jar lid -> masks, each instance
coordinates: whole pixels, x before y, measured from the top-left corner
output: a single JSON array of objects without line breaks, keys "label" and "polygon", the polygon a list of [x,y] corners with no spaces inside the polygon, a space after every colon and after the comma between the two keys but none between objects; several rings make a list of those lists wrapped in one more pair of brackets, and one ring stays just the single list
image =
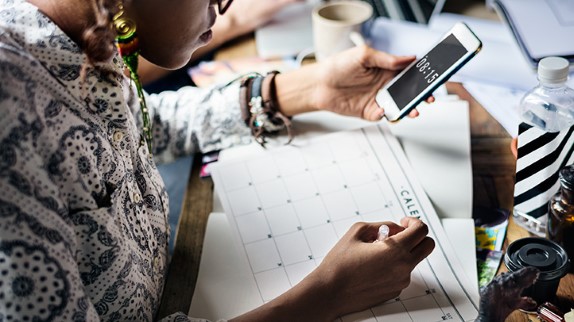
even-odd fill
[{"label": "jar lid", "polygon": [[538,268],[540,271],[539,280],[554,280],[559,279],[565,275],[568,271],[570,261],[566,252],[561,246],[554,242],[544,238],[532,237],[527,237],[515,241],[508,246],[504,259],[505,264],[510,271],[515,271],[524,267],[530,266]]},{"label": "jar lid", "polygon": [[547,57],[540,60],[538,64],[538,78],[540,82],[545,83],[557,84],[566,82],[568,76],[569,68],[569,62],[565,58],[559,57]]}]

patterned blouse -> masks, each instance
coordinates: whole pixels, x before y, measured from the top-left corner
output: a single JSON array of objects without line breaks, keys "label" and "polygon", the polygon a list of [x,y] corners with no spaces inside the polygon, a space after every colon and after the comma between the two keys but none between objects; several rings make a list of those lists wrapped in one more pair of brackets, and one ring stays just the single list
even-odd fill
[{"label": "patterned blouse", "polygon": [[[152,321],[159,306],[166,272],[169,228],[167,221],[168,200],[165,188],[146,145],[140,145],[141,118],[137,96],[129,79],[123,76],[121,59],[115,57],[112,62],[89,68],[86,57],[70,38],[34,6],[23,0],[0,0],[0,321]],[[153,143],[156,160],[166,161],[181,155],[224,148],[251,140],[249,130],[242,122],[238,103],[239,85],[234,83],[209,89],[187,88],[146,98],[153,122]],[[194,320],[179,312],[167,318],[173,320]]]}]

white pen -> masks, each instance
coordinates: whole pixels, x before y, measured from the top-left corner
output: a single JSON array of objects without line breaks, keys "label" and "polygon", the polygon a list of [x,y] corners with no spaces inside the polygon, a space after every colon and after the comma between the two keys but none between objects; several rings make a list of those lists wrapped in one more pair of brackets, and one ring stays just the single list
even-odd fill
[{"label": "white pen", "polygon": [[375,242],[381,242],[388,238],[389,234],[389,230],[390,230],[388,226],[383,224],[379,227],[378,234],[377,238]]},{"label": "white pen", "polygon": [[358,32],[354,31],[352,31],[349,35],[350,40],[352,41],[354,45],[358,47],[362,46],[366,44],[365,38]]}]

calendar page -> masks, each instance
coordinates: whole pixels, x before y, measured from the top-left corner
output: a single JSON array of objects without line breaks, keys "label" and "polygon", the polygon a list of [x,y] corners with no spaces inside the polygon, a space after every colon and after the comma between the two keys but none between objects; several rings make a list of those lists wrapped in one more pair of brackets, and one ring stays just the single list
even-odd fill
[{"label": "calendar page", "polygon": [[428,198],[417,181],[397,140],[383,123],[351,131],[338,132],[319,137],[303,145],[292,145],[275,148],[260,154],[216,163],[211,168],[216,189],[234,234],[234,239],[248,262],[262,302],[270,301],[296,284],[317,266],[328,252],[353,223],[360,221],[399,221],[402,216],[419,216],[429,227],[429,235],[437,242],[433,253],[419,264],[412,273],[411,284],[396,298],[365,311],[342,317],[340,321],[473,321],[478,315],[478,295],[472,289],[445,235],[439,220]]}]

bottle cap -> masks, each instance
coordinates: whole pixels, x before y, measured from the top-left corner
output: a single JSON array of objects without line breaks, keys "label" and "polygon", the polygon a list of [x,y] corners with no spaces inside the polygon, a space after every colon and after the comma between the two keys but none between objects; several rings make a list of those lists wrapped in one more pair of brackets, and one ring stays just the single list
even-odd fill
[{"label": "bottle cap", "polygon": [[559,178],[561,186],[563,186],[568,189],[573,190],[574,190],[574,165],[570,165],[565,167],[559,171]]},{"label": "bottle cap", "polygon": [[538,66],[538,78],[540,82],[544,83],[557,84],[566,82],[568,76],[569,68],[569,62],[565,58],[559,57],[547,57],[540,60]]}]

